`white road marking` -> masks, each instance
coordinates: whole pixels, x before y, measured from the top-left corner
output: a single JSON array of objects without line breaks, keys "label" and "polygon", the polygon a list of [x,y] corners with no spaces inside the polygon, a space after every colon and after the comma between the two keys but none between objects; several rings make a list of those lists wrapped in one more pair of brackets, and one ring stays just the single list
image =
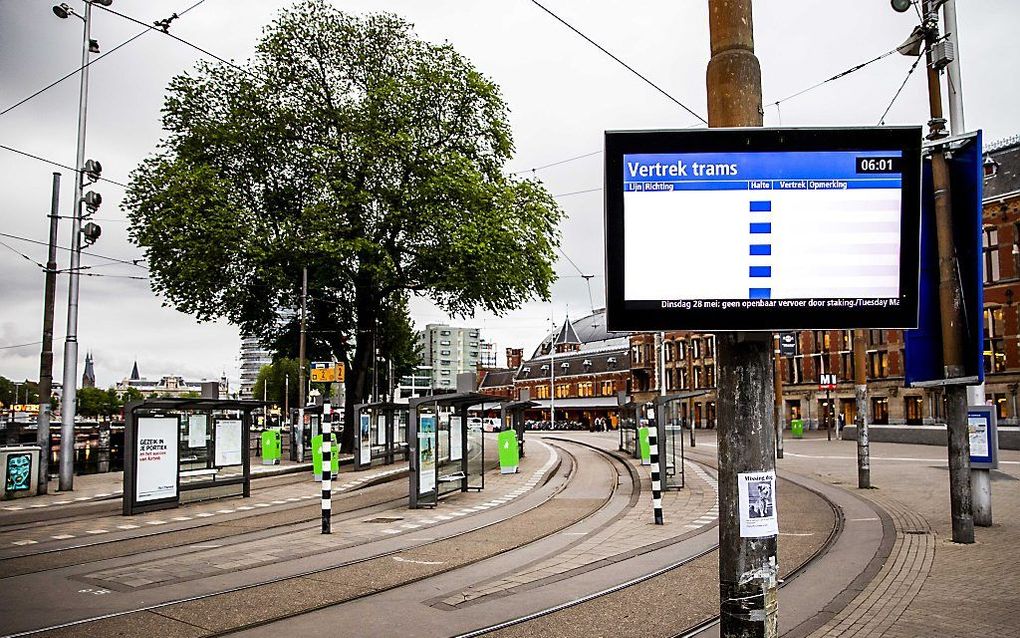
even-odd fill
[{"label": "white road marking", "polygon": [[14,541],[12,542],[14,545],[25,546],[23,545],[37,544],[37,541],[28,539],[24,540]]},{"label": "white road marking", "polygon": [[99,534],[106,533],[109,531],[105,529],[97,529],[95,530],[86,530],[87,535],[88,534]]},{"label": "white road marking", "polygon": [[50,537],[57,540],[65,540],[73,538],[75,538],[75,536],[70,534],[62,534],[58,535],[54,535]]},{"label": "white road marking", "polygon": [[135,529],[139,527],[139,525],[129,524],[125,524],[123,525],[118,525],[117,528],[119,529],[126,530]]},{"label": "white road marking", "polygon": [[393,560],[400,562],[411,563],[415,564],[428,565],[435,565],[444,564],[444,561],[422,561],[409,559],[405,559],[399,556],[393,556]]}]

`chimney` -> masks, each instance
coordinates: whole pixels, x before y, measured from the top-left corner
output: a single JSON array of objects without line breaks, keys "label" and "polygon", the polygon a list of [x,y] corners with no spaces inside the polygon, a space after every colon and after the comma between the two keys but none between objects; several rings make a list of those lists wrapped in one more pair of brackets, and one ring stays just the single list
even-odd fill
[{"label": "chimney", "polygon": [[523,348],[506,348],[506,354],[507,368],[516,369],[520,367],[523,357]]}]

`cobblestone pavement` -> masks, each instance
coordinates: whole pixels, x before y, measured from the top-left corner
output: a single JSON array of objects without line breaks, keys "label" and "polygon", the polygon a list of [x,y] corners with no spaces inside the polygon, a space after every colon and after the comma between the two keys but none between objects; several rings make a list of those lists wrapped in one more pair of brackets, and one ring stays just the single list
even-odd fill
[{"label": "cobblestone pavement", "polygon": [[433,510],[408,510],[404,502],[383,512],[348,520],[333,521],[334,535],[322,535],[317,527],[309,527],[239,544],[213,545],[182,555],[119,565],[115,568],[92,572],[79,577],[82,581],[113,590],[136,589],[208,577],[300,558],[328,551],[336,551],[388,536],[410,533],[426,533],[428,528],[450,520],[504,505],[533,489],[556,464],[558,456],[548,444],[539,443],[521,463],[521,472],[514,474],[489,474],[484,492],[459,493]]}]

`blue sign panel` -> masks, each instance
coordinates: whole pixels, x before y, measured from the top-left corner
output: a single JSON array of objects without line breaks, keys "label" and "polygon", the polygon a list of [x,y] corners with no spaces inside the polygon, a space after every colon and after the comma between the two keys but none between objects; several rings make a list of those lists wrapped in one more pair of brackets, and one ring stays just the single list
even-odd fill
[{"label": "blue sign panel", "polygon": [[996,469],[998,465],[998,444],[996,414],[993,407],[987,406],[969,406],[968,411],[968,428],[970,447],[970,464],[972,469]]},{"label": "blue sign panel", "polygon": [[32,457],[30,453],[22,454],[10,454],[7,458],[5,492],[11,493],[12,492],[29,490],[32,471]]},{"label": "blue sign panel", "polygon": [[[976,378],[976,384],[984,380],[983,351],[983,332],[982,213],[983,179],[981,134],[979,130],[963,147],[955,150],[947,160],[950,175],[953,230],[964,300],[964,376]],[[918,329],[905,331],[905,385],[944,379],[939,293],[939,272],[933,186],[930,159],[923,164],[920,263],[920,279],[918,293]]]}]

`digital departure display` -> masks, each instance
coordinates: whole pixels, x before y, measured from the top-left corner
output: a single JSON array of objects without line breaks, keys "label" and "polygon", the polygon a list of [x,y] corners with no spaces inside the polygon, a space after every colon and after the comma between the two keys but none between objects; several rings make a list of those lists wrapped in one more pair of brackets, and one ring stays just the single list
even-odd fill
[{"label": "digital departure display", "polygon": [[907,327],[916,326],[920,148],[920,128],[885,128],[877,129],[729,129],[678,132],[606,133],[607,306],[610,329],[631,330],[647,329],[764,330],[796,328]]}]

